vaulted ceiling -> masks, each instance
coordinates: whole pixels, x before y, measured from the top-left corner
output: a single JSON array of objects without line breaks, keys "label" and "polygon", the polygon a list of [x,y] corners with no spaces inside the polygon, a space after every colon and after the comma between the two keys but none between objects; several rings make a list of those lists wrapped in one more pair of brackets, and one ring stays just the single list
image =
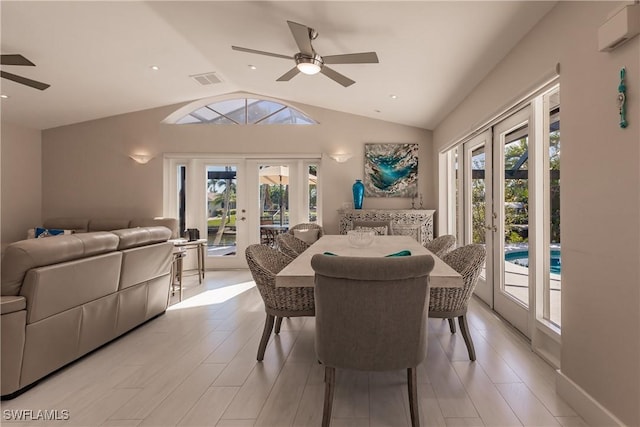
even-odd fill
[{"label": "vaulted ceiling", "polygon": [[[2,78],[0,92],[9,97],[1,100],[2,120],[38,129],[45,129],[113,115],[242,91],[428,129],[433,129],[486,75],[553,6],[555,2],[533,1],[410,1],[406,2],[386,1],[254,1],[158,1],[140,2],[118,1],[1,1],[1,53],[6,54],[20,53],[35,63],[37,67],[3,66],[1,70],[51,84],[44,92]],[[345,88],[321,74],[310,76],[300,74],[288,82],[276,82],[277,78],[294,66],[293,60],[253,54],[231,50],[232,45],[293,56],[299,50],[287,25],[287,20],[313,27],[319,34],[312,47],[321,55],[376,51],[380,63],[331,65],[333,69],[357,82]],[[221,82],[203,86],[189,76],[212,72]]]}]

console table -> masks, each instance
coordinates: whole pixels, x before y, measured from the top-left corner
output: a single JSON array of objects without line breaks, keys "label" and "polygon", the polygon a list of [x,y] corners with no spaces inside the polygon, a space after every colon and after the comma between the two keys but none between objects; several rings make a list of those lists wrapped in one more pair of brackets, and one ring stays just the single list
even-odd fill
[{"label": "console table", "polygon": [[341,209],[338,211],[340,216],[339,229],[339,234],[345,234],[353,228],[353,221],[390,221],[393,234],[411,236],[423,245],[432,240],[433,240],[433,216],[436,210],[408,209],[404,210],[388,209]]}]

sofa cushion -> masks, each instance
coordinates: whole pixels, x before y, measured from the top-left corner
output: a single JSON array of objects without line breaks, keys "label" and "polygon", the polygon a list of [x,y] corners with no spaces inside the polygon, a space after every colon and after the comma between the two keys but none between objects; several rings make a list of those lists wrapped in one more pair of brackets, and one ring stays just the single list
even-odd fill
[{"label": "sofa cushion", "polygon": [[177,219],[173,218],[142,218],[138,219],[133,219],[129,222],[128,227],[131,228],[140,227],[144,227],[163,226],[168,228],[171,232],[170,238],[179,238],[180,236],[179,227]]},{"label": "sofa cushion", "polygon": [[157,226],[153,227],[149,227],[129,228],[117,230],[111,232],[119,238],[118,250],[122,250],[166,241],[171,235],[171,231],[167,227],[161,226]]},{"label": "sofa cushion", "polygon": [[105,232],[54,236],[46,239],[32,239],[19,241],[8,245],[2,258],[1,279],[1,295],[19,295],[24,276],[30,269],[86,257],[116,250],[119,240],[115,234]]},{"label": "sofa cushion", "polygon": [[118,290],[122,261],[122,253],[118,251],[113,251],[100,255],[31,269],[26,273],[20,293],[27,299],[27,324],[31,324],[114,293]]}]

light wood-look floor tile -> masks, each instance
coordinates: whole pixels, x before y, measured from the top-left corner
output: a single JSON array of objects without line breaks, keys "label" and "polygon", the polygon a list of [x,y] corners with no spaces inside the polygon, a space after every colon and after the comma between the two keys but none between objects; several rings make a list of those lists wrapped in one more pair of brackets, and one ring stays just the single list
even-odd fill
[{"label": "light wood-look floor tile", "polygon": [[[269,339],[264,361],[259,364],[255,359],[265,317],[262,300],[247,271],[207,271],[205,283],[199,286],[196,276],[187,277],[183,301],[172,295],[170,309],[163,315],[52,375],[19,397],[0,403],[1,410],[40,409],[69,410],[71,420],[46,423],[50,425],[125,427],[134,426],[311,427],[320,425],[324,398],[324,367],[317,362],[314,349],[315,318],[285,318],[280,334]],[[447,321],[429,319],[428,357],[417,369],[421,425],[466,427],[523,425],[528,426],[587,426],[584,422],[555,392],[555,371],[532,352],[526,339],[478,301],[472,299],[468,319],[477,354],[477,362],[469,362],[465,345],[459,333],[451,335]],[[410,426],[405,370],[372,373],[337,369],[332,427]],[[30,427],[46,425],[39,421],[12,422],[3,418],[2,425]]]}]

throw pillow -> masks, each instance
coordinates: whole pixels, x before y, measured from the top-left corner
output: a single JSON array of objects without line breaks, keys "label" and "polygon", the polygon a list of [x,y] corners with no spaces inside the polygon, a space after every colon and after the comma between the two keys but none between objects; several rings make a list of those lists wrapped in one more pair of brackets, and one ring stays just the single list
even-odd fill
[{"label": "throw pillow", "polygon": [[312,244],[316,241],[318,240],[318,234],[319,230],[315,229],[310,229],[308,230],[293,230],[294,236],[295,237],[311,245]]},{"label": "throw pillow", "polygon": [[355,226],[355,230],[373,230],[376,234],[377,235],[387,235],[387,230],[389,229],[385,226],[375,227]]},{"label": "throw pillow", "polygon": [[55,229],[49,229],[41,227],[37,227],[35,228],[35,232],[34,234],[35,238],[42,238],[65,234],[71,234],[72,232],[71,230]]}]

